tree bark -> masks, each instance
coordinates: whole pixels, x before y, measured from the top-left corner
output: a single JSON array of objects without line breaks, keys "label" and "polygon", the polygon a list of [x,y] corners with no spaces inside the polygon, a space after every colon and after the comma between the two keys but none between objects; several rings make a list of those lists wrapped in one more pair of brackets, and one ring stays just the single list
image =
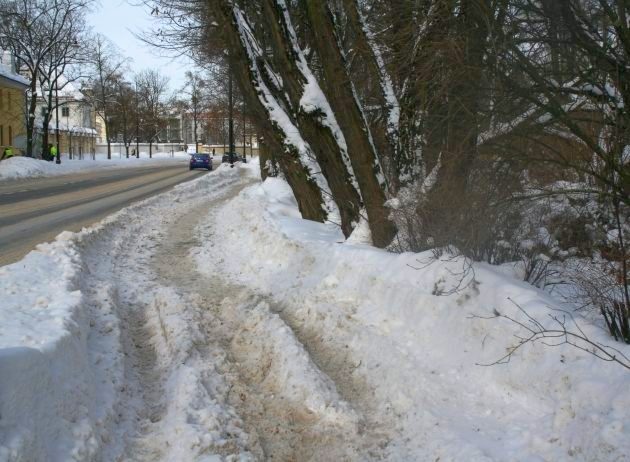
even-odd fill
[{"label": "tree bark", "polygon": [[475,238],[476,227],[470,221],[479,218],[470,216],[474,210],[470,193],[470,175],[477,156],[477,142],[479,130],[479,112],[481,100],[484,96],[481,85],[483,78],[482,63],[486,48],[489,19],[486,14],[492,10],[485,0],[466,0],[461,2],[459,11],[449,22],[459,40],[447,73],[446,90],[446,97],[443,104],[432,106],[429,116],[435,124],[441,121],[442,129],[435,127],[439,137],[432,140],[430,151],[438,155],[432,165],[440,163],[436,184],[429,193],[426,211],[431,221],[430,225],[431,234],[437,246],[454,244],[466,249]]},{"label": "tree bark", "polygon": [[395,233],[395,227],[388,217],[389,211],[384,205],[386,200],[385,193],[386,185],[364,116],[355,95],[354,87],[346,71],[346,64],[343,52],[340,48],[332,14],[324,0],[304,2],[308,19],[313,30],[318,32],[313,35],[313,44],[319,58],[324,76],[323,88],[346,139],[348,151],[359,186],[367,214],[374,245],[384,247],[390,243]]},{"label": "tree bark", "polygon": [[327,212],[324,206],[324,200],[319,186],[313,177],[313,173],[301,162],[298,147],[292,145],[289,141],[286,134],[279,125],[271,120],[271,115],[261,99],[265,97],[260,86],[260,76],[255,72],[259,63],[251,61],[253,58],[246,47],[252,44],[242,41],[247,38],[241,36],[235,9],[231,2],[226,0],[209,0],[211,8],[216,12],[223,33],[223,37],[226,47],[230,51],[229,58],[231,70],[248,104],[256,116],[267,146],[268,152],[274,152],[280,168],[293,192],[303,218],[315,221],[324,222],[327,217]]},{"label": "tree bark", "polygon": [[[275,0],[263,0],[263,7],[275,53],[275,63],[282,78],[296,117],[300,132],[313,150],[331,189],[331,192],[340,212],[342,232],[348,237],[359,220],[361,205],[360,195],[354,185],[356,181],[344,162],[342,148],[329,124],[336,123],[327,119],[328,115],[318,108],[308,112],[301,106],[301,100],[309,83],[305,74],[309,70],[299,67],[308,65],[294,40],[295,33],[287,15],[286,7]],[[314,81],[310,85],[317,85]]]}]

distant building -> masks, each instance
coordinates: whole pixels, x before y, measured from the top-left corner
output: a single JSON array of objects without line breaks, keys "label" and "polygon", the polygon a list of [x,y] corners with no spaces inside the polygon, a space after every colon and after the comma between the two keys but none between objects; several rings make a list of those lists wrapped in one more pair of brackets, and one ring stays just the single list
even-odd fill
[{"label": "distant building", "polygon": [[[59,143],[61,153],[73,156],[81,157],[86,154],[95,152],[95,145],[98,133],[96,115],[93,105],[87,100],[82,92],[78,89],[74,83],[65,81],[61,76],[58,94],[59,110],[53,109],[48,127],[50,143],[56,144],[57,112],[59,116]],[[39,142],[39,152],[41,149],[41,132],[47,108],[46,100],[40,95],[44,93],[40,91],[38,97],[36,119],[37,134],[36,138]]]},{"label": "distant building", "polygon": [[0,152],[7,146],[13,146],[15,154],[23,153],[26,147],[25,112],[25,91],[28,89],[29,83],[26,79],[16,73],[13,57],[10,53],[0,50]]},{"label": "distant building", "polygon": [[107,131],[105,121],[102,116],[102,115],[97,112],[95,116],[95,125],[94,127],[96,131],[96,142],[99,144],[107,144]]},{"label": "distant building", "polygon": [[172,111],[165,116],[165,128],[160,133],[159,140],[162,142],[183,142],[182,131],[182,114],[176,111]]}]

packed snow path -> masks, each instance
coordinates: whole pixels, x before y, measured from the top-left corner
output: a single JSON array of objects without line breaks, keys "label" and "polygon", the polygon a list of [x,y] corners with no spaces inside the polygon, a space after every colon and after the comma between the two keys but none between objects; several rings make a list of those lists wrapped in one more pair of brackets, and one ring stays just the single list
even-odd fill
[{"label": "packed snow path", "polygon": [[[106,260],[102,258],[105,249],[95,245],[88,252],[87,261],[94,262],[84,288],[98,300],[102,300],[102,274],[114,274],[112,286],[119,318],[126,372],[121,386],[127,396],[113,444],[124,441],[120,460],[146,461],[167,460],[192,460],[205,452],[259,460],[301,461],[314,460],[379,460],[379,451],[388,441],[378,428],[383,424],[360,411],[369,412],[370,395],[364,384],[352,381],[351,369],[357,365],[345,361],[343,352],[328,349],[319,335],[292,329],[281,317],[282,310],[246,287],[232,283],[221,274],[203,275],[197,272],[190,252],[201,244],[197,232],[200,219],[240,191],[247,183],[241,182],[226,188],[209,205],[206,201],[186,209],[184,214],[165,217],[149,234],[134,240],[132,226],[124,236],[118,236],[117,244]],[[217,407],[211,405],[216,399],[226,420],[215,425],[220,437],[211,434],[208,419],[216,419]],[[93,312],[95,326],[106,323],[97,312]],[[213,234],[203,237],[220,245],[221,237]],[[182,425],[186,426],[187,435],[182,435]]]}]

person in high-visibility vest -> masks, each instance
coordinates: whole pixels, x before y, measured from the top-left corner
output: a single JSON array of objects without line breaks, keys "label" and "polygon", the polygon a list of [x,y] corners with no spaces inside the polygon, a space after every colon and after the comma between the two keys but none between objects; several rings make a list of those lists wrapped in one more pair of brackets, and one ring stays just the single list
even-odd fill
[{"label": "person in high-visibility vest", "polygon": [[2,157],[0,157],[0,160],[8,159],[14,156],[13,151],[11,146],[7,146],[3,151]]},{"label": "person in high-visibility vest", "polygon": [[51,145],[50,150],[50,152],[51,160],[55,160],[56,157],[58,153],[57,148],[55,145]]}]

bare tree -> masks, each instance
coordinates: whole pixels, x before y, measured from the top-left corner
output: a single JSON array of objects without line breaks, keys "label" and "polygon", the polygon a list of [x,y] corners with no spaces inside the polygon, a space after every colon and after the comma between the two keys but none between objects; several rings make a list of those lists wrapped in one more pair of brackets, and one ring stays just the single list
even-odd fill
[{"label": "bare tree", "polygon": [[207,100],[205,97],[204,90],[206,87],[206,83],[199,73],[188,71],[186,73],[186,84],[183,90],[184,93],[187,97],[186,106],[192,117],[193,125],[193,134],[195,145],[195,153],[198,153],[198,146],[199,142],[198,137],[198,129],[201,114],[207,106]]},{"label": "bare tree", "polygon": [[[59,110],[58,93],[69,87],[83,77],[84,70],[83,65],[87,62],[88,56],[84,49],[80,44],[87,39],[86,34],[84,15],[84,10],[79,10],[69,16],[62,28],[58,42],[52,47],[52,52],[45,56],[40,63],[40,69],[38,75],[39,83],[46,110],[43,115],[42,126],[42,144],[44,151],[49,144],[50,122],[55,111],[55,120],[59,120]],[[56,143],[59,150],[59,134],[56,130]],[[60,162],[60,152],[56,161]]]},{"label": "bare tree", "polygon": [[90,63],[92,68],[90,82],[92,89],[90,95],[97,114],[103,121],[107,135],[107,158],[111,160],[111,142],[112,130],[110,113],[112,106],[115,102],[118,89],[117,84],[120,78],[121,74],[125,69],[128,59],[122,56],[120,52],[111,41],[102,35],[98,34],[92,40],[92,45]]},{"label": "bare tree", "polygon": [[149,157],[152,157],[152,146],[165,126],[166,100],[169,79],[161,74],[157,71],[149,69],[141,72],[138,76],[138,85],[139,109],[145,126],[143,126],[146,140],[149,144]]},{"label": "bare tree", "polygon": [[110,118],[110,130],[118,135],[120,135],[125,146],[126,157],[129,158],[129,151],[131,143],[135,135],[135,124],[138,108],[136,104],[136,94],[134,86],[120,76],[114,80],[112,87],[115,91],[108,114]]},{"label": "bare tree", "polygon": [[34,136],[38,91],[42,82],[50,82],[57,79],[59,65],[65,66],[74,59],[76,52],[74,45],[77,38],[77,28],[81,23],[81,18],[87,7],[93,3],[91,0],[2,0],[0,4],[0,46],[9,50],[15,56],[18,70],[28,76],[30,83],[27,99],[27,113],[26,122],[27,140],[26,155],[32,157],[34,152]]}]

